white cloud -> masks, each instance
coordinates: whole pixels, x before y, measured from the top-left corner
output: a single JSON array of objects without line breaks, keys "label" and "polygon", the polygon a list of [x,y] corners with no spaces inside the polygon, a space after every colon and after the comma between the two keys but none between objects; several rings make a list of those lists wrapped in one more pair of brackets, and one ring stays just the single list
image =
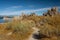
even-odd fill
[{"label": "white cloud", "polygon": [[22,8],[24,6],[14,6],[6,8],[7,9],[11,9]]},{"label": "white cloud", "polygon": [[[51,9],[51,7],[47,8],[43,8],[31,10],[30,9],[28,10],[19,10],[15,11],[16,9],[15,8],[20,8],[24,6],[11,6],[13,7],[9,7],[7,11],[7,9],[1,12],[0,11],[0,15],[20,15],[22,13],[26,13],[26,14],[34,12],[36,12],[34,13],[39,12],[43,13],[43,11],[48,11],[46,10]],[[14,8],[14,11],[13,11],[9,9],[13,9]],[[60,7],[57,8],[60,9]],[[39,13],[37,13],[37,14],[38,14]]]},{"label": "white cloud", "polygon": [[60,10],[60,7],[58,7],[59,8]]},{"label": "white cloud", "polygon": [[22,12],[27,14],[32,12],[36,12],[43,11],[50,9],[51,8],[39,8],[41,9],[29,10],[24,10],[14,11],[6,10],[2,11],[2,13],[0,15],[20,15]]},{"label": "white cloud", "polygon": [[12,8],[20,8],[24,6],[22,6],[12,6]]}]

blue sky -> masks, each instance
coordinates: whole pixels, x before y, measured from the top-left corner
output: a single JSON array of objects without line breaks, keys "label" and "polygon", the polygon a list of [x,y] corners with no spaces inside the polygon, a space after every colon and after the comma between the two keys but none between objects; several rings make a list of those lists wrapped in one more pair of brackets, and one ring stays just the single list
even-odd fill
[{"label": "blue sky", "polygon": [[45,12],[52,7],[56,6],[59,7],[60,7],[60,1],[58,0],[0,0],[0,15],[20,15],[22,13],[30,14],[30,13],[34,12],[39,15],[43,15],[41,14]]}]

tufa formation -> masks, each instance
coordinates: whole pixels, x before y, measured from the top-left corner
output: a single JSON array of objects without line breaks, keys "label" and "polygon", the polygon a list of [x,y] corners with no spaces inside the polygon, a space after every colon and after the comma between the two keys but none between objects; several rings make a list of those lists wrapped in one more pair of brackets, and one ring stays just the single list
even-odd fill
[{"label": "tufa formation", "polygon": [[50,9],[46,12],[48,13],[44,13],[43,16],[52,16],[58,14],[59,14],[58,9],[57,7],[54,7]]}]

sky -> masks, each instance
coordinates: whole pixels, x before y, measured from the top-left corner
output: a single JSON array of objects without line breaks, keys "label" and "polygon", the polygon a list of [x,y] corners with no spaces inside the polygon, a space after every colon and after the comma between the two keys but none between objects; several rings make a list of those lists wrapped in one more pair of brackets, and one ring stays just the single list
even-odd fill
[{"label": "sky", "polygon": [[21,15],[22,13],[29,14],[34,12],[35,13],[39,15],[41,15],[49,9],[56,6],[60,8],[60,0],[0,0],[0,15]]}]

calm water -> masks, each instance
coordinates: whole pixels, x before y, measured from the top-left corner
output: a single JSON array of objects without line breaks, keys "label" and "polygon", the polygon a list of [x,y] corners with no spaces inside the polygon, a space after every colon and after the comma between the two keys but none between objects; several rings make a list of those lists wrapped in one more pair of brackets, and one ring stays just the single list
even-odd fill
[{"label": "calm water", "polygon": [[2,19],[0,19],[0,23],[3,23],[5,21]]}]

